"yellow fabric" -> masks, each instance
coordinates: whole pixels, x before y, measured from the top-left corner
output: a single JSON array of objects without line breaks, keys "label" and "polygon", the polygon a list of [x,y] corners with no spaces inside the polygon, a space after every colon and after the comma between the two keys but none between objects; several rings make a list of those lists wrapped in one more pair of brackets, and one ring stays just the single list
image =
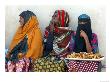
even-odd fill
[{"label": "yellow fabric", "polygon": [[43,50],[42,37],[41,30],[40,30],[38,21],[36,17],[34,16],[30,17],[30,18],[26,24],[22,27],[19,27],[11,43],[9,50],[11,51],[24,37],[26,34],[28,37],[28,50],[25,56],[26,58],[30,58],[29,57],[35,60],[37,58],[41,57],[42,55]]}]

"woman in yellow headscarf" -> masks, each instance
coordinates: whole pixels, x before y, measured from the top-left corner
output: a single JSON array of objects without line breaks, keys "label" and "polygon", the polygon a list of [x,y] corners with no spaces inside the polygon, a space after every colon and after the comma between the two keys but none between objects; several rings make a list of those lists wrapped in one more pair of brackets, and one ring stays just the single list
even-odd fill
[{"label": "woman in yellow headscarf", "polygon": [[[14,54],[10,54],[15,48],[20,49],[16,46],[19,46],[20,48],[25,44],[22,45],[22,43],[20,47],[19,45],[21,41],[22,42],[23,42],[22,39],[23,41],[26,36],[27,40],[27,49],[24,50],[27,52],[23,53],[22,54],[23,50],[22,48],[22,51],[18,50],[15,49],[15,50],[19,52],[14,52],[18,54],[16,56],[18,56],[18,61],[17,61],[13,63],[10,59],[7,63],[7,67],[6,65],[7,70],[5,71],[29,71],[30,58],[32,62],[33,61],[36,59],[41,57],[42,55],[43,50],[42,37],[41,30],[40,30],[38,21],[36,16],[33,12],[26,10],[28,11],[24,11],[19,15],[20,17],[19,23],[20,21],[20,26],[17,31],[13,39],[9,48],[9,52],[6,57],[9,58],[14,56],[11,56]],[[14,57],[14,59],[15,58],[17,57]],[[10,61],[12,62],[9,62]]]}]

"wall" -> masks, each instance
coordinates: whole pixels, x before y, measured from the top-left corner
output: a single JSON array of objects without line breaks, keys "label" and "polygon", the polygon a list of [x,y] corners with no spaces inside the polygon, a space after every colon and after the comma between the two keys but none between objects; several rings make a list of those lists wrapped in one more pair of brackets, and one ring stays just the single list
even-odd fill
[{"label": "wall", "polygon": [[[99,46],[99,50],[102,55],[106,55],[106,26],[105,21],[106,23],[105,18],[106,18],[105,13],[105,7],[101,6],[91,5],[76,5],[72,6],[72,5],[67,6],[69,5],[61,6],[50,6],[52,5],[48,6],[44,5],[45,6],[6,6],[5,11],[6,15],[5,13],[5,26],[6,24],[5,33],[5,43],[6,43],[5,47],[8,48],[9,45],[15,32],[19,25],[19,15],[22,11],[26,10],[30,10],[34,12],[38,18],[41,30],[42,30],[42,33],[44,33],[44,30],[46,26],[48,26],[50,19],[51,21],[51,16],[53,15],[54,11],[58,9],[62,9],[66,10],[69,14],[70,18],[70,27],[74,30],[76,30],[77,24],[78,19],[77,21],[77,19],[79,15],[84,13],[88,14],[91,18],[91,20],[92,24],[91,22],[93,32],[97,34],[98,38]],[[104,62],[105,64],[105,61]]]}]

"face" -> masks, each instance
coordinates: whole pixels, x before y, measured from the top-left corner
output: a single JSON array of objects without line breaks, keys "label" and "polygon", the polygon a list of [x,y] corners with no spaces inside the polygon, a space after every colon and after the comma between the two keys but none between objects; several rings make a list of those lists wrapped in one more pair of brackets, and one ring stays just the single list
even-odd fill
[{"label": "face", "polygon": [[25,25],[24,24],[24,18],[20,16],[20,20],[19,21],[21,26]]},{"label": "face", "polygon": [[52,17],[52,21],[55,23],[57,23],[59,21],[58,18],[58,13],[56,11]]}]

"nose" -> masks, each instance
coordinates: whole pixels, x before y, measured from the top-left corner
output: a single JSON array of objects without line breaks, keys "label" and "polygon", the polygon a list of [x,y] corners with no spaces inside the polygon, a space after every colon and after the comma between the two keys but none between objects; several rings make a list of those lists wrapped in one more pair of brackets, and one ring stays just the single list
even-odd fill
[{"label": "nose", "polygon": [[19,22],[21,22],[20,19]]}]

